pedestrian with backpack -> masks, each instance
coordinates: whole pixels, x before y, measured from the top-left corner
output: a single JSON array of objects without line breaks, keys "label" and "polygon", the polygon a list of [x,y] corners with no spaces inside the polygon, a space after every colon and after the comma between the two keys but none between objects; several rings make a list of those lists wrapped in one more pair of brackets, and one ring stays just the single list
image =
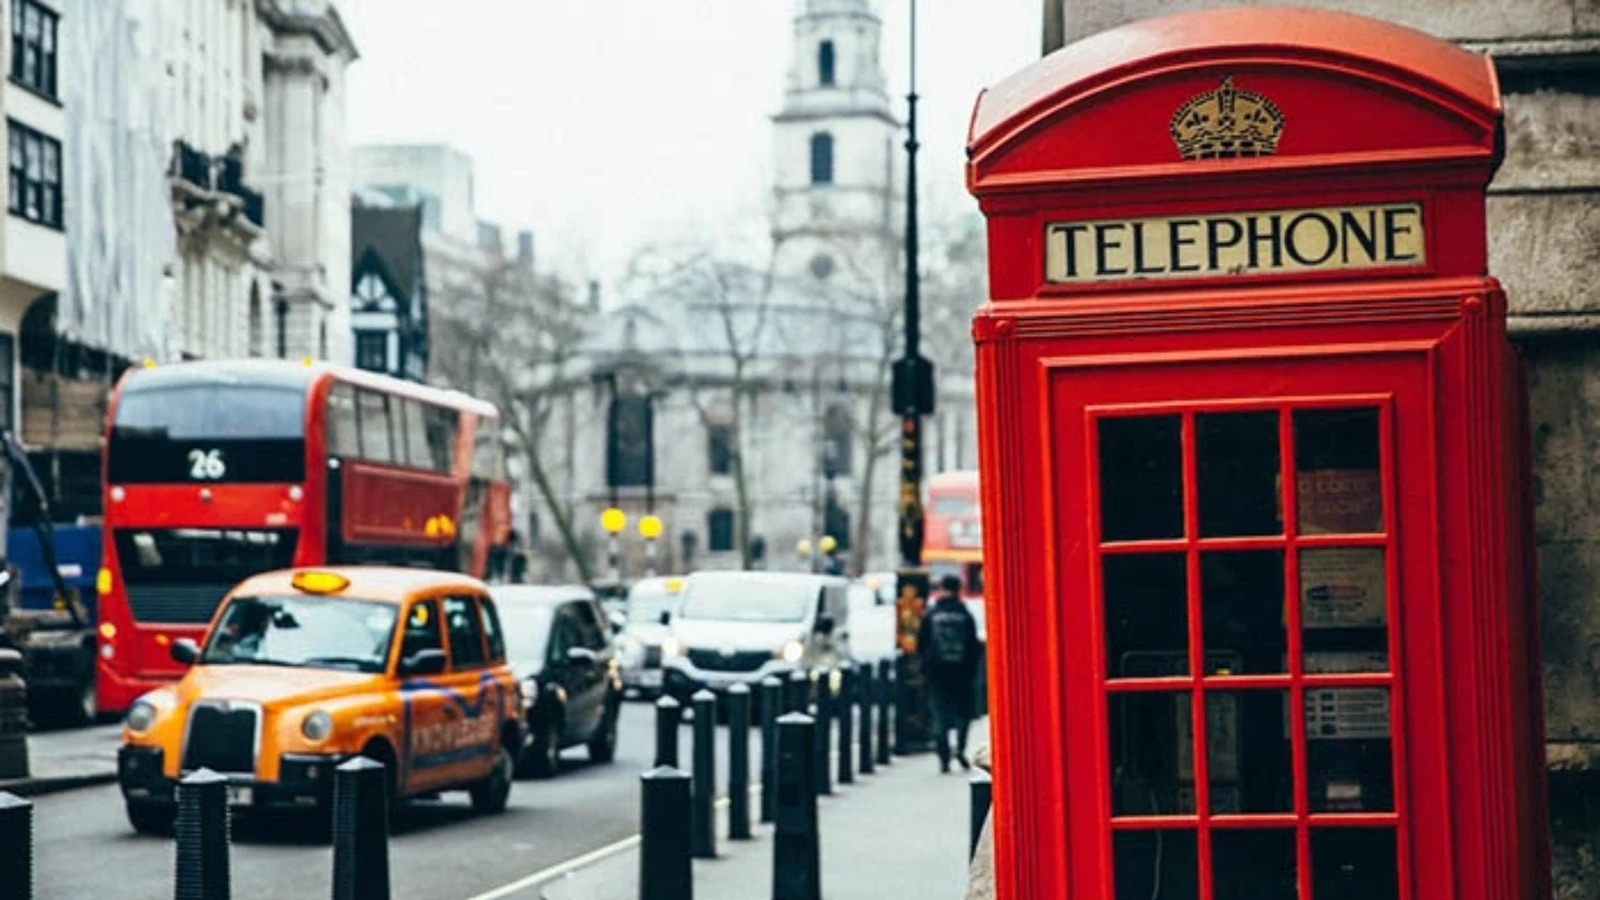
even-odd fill
[{"label": "pedestrian with backpack", "polygon": [[939,582],[940,595],[924,615],[919,628],[917,648],[921,665],[928,687],[935,744],[942,772],[949,773],[952,755],[949,739],[951,730],[956,731],[954,757],[964,770],[970,770],[966,749],[969,726],[973,714],[974,680],[980,655],[976,621],[960,597],[961,580],[950,574]]}]

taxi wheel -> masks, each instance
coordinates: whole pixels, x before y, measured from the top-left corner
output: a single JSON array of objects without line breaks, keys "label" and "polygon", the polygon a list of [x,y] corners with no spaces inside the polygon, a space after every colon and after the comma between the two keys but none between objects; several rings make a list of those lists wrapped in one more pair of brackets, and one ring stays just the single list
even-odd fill
[{"label": "taxi wheel", "polygon": [[171,834],[176,820],[176,808],[173,804],[127,801],[125,805],[128,821],[135,831],[141,834],[165,836]]},{"label": "taxi wheel", "polygon": [[469,788],[472,807],[476,812],[490,814],[503,812],[507,807],[514,777],[515,762],[509,749],[502,743],[497,749],[493,766],[489,775]]}]

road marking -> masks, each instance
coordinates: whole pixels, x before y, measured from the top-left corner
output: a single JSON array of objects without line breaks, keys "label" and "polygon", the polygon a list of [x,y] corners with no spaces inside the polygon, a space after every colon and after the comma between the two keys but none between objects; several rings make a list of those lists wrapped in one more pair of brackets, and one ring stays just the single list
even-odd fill
[{"label": "road marking", "polygon": [[[636,833],[623,839],[529,875],[519,880],[471,897],[466,900],[500,900],[602,861],[612,856],[630,849],[639,844],[641,839],[640,834]],[[715,806],[719,810],[729,806],[729,798],[724,796],[717,799]],[[759,785],[751,791],[754,796],[759,797]]]}]

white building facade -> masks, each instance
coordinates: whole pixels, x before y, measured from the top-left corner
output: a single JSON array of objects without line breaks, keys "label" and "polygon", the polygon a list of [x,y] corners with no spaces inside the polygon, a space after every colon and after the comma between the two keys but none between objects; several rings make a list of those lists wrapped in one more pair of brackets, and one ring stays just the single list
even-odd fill
[{"label": "white building facade", "polygon": [[55,0],[0,0],[0,17],[7,23],[3,39],[9,77],[0,84],[0,110],[4,115],[8,139],[3,149],[8,183],[8,204],[4,227],[0,229],[0,429],[19,430],[21,404],[19,340],[23,317],[36,302],[61,290],[66,282],[65,205],[62,172],[66,125],[61,102],[63,65],[60,59],[61,5]]}]

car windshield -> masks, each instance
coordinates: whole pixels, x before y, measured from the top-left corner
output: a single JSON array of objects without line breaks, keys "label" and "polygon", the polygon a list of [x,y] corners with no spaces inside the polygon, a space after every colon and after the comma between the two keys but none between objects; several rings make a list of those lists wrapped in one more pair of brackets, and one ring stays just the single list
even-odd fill
[{"label": "car windshield", "polygon": [[710,578],[690,581],[684,592],[679,618],[722,621],[783,623],[802,621],[817,600],[820,584],[810,580],[739,578]]},{"label": "car windshield", "polygon": [[662,612],[673,610],[680,595],[663,589],[636,591],[629,594],[627,613],[629,625],[646,625],[659,623]]},{"label": "car windshield", "polygon": [[542,604],[501,602],[497,608],[505,638],[507,659],[514,663],[539,663],[545,659],[549,633],[553,616],[553,607]]},{"label": "car windshield", "polygon": [[208,664],[249,664],[380,672],[384,670],[398,613],[394,604],[345,598],[302,596],[239,597],[230,601],[219,622],[210,635],[201,662]]}]

